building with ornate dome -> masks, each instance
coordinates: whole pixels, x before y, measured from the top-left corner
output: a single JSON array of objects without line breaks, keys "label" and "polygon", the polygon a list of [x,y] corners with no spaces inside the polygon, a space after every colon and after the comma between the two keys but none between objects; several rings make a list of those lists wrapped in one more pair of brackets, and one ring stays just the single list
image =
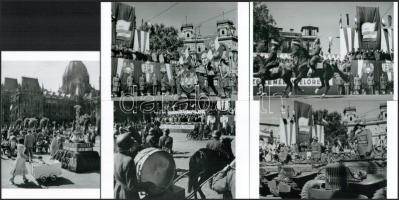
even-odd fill
[{"label": "building with ornate dome", "polygon": [[91,115],[93,119],[92,123],[96,123],[96,118],[100,118],[100,91],[93,88],[90,84],[90,78],[86,66],[80,61],[70,61],[65,70],[63,75],[62,86],[57,92],[49,91],[39,84],[38,78],[21,77],[21,82],[14,78],[5,77],[1,92],[1,124],[10,124],[21,118],[33,117],[38,118],[46,117],[58,123],[70,122],[74,120],[75,116],[75,112],[74,105],[82,105],[82,113]]}]

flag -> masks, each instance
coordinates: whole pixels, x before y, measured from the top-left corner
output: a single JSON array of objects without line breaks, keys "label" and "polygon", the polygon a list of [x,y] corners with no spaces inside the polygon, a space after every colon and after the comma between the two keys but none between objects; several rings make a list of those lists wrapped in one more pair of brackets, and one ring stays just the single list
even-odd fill
[{"label": "flag", "polygon": [[189,55],[190,56],[188,48],[188,46],[185,50],[184,55],[186,60],[187,58],[188,60]]},{"label": "flag", "polygon": [[381,45],[381,20],[378,7],[356,7],[356,17],[358,21],[357,23],[357,27],[360,41],[359,46],[362,50],[364,48],[373,49],[380,49]]},{"label": "flag", "polygon": [[296,132],[296,140],[299,144],[303,142],[309,142],[309,141],[311,134],[312,111],[312,106],[308,104],[302,102],[296,101],[294,101],[294,108],[295,114],[296,128],[295,126]]},{"label": "flag", "polygon": [[136,51],[144,53],[149,51],[150,50],[149,45],[150,41],[149,40],[149,32],[138,30],[137,29],[135,30],[134,39],[133,50]]},{"label": "flag", "polygon": [[217,50],[218,50],[220,46],[219,43],[218,38],[216,35],[214,46],[216,51]]},{"label": "flag", "polygon": [[342,16],[340,16],[339,25],[342,30]]}]

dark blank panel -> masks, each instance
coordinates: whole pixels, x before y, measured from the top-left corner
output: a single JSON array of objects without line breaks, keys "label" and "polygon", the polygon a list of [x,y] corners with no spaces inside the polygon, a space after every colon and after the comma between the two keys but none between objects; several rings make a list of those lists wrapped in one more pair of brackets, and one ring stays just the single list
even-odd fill
[{"label": "dark blank panel", "polygon": [[0,3],[0,50],[54,50],[75,51],[79,50],[96,51],[100,51],[101,24],[100,26],[101,17],[100,2],[74,1],[63,2],[37,1],[18,1],[2,0]]}]

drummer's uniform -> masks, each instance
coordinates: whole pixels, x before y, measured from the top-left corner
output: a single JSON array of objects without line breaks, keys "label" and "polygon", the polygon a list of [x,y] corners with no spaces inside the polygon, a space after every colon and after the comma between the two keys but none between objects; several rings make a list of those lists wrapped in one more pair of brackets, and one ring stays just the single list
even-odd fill
[{"label": "drummer's uniform", "polygon": [[134,162],[134,158],[130,156],[120,152],[116,153],[115,152],[114,159],[114,198],[119,199],[127,199],[132,200],[139,199],[138,193],[134,190],[137,185],[138,185],[136,175],[136,166]]}]

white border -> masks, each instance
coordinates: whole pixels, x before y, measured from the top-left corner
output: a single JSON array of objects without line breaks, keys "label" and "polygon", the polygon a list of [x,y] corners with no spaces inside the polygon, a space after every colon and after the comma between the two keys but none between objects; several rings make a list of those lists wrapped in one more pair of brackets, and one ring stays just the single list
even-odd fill
[{"label": "white border", "polygon": [[250,11],[249,15],[250,17],[249,28],[251,35],[250,33],[249,50],[250,54],[248,55],[250,56],[249,59],[250,63],[249,68],[250,75],[251,75],[248,83],[249,85],[249,98],[252,100],[254,100],[253,91],[253,2],[250,2]]},{"label": "white border", "polygon": [[399,88],[398,87],[398,2],[394,2],[393,8],[394,14],[393,18],[394,36],[393,42],[394,40],[394,62],[393,66],[394,74],[394,91],[393,100],[398,101],[398,93],[397,93]]},{"label": "white border", "polygon": [[398,155],[398,117],[398,101],[388,101],[387,104],[388,115],[387,134],[387,163],[387,198],[392,199],[398,199],[398,159],[397,161]]},{"label": "white border", "polygon": [[[99,61],[100,56],[99,52],[93,51],[2,51],[1,54],[1,62],[8,61],[49,61],[72,60]],[[24,189],[1,189],[1,198],[6,199],[18,199],[22,198],[37,199],[48,199],[50,198],[55,199],[60,198],[81,199],[96,199],[100,197],[100,189],[51,189]],[[102,155],[99,156],[102,158]]]},{"label": "white border", "polygon": [[260,110],[260,101],[251,101],[250,108],[251,117],[250,120],[250,145],[248,149],[250,156],[250,166],[249,170],[250,180],[250,197],[248,197],[252,199],[254,198],[258,199],[259,197],[259,183],[260,179],[259,174],[260,167],[259,166],[259,132],[260,124],[259,126]]},{"label": "white border", "polygon": [[101,73],[102,77],[101,81],[102,89],[101,94],[102,98],[101,111],[102,112],[101,117],[102,121],[101,128],[101,135],[102,141],[106,141],[108,142],[103,142],[101,150],[102,154],[101,169],[102,178],[101,179],[101,198],[105,198],[110,199],[114,198],[113,187],[114,158],[113,154],[114,150],[113,125],[113,102],[111,99],[111,40],[112,37],[111,32],[111,5],[110,1],[105,3],[101,3],[101,64],[102,68]]},{"label": "white border", "polygon": [[250,96],[248,89],[248,83],[250,79],[249,62],[249,57],[248,59],[249,51],[248,53],[249,39],[250,35],[248,30],[249,26],[248,21],[249,23],[249,14],[248,16],[249,8],[249,2],[237,2],[238,10],[238,49],[238,92],[237,101],[248,101]]}]

